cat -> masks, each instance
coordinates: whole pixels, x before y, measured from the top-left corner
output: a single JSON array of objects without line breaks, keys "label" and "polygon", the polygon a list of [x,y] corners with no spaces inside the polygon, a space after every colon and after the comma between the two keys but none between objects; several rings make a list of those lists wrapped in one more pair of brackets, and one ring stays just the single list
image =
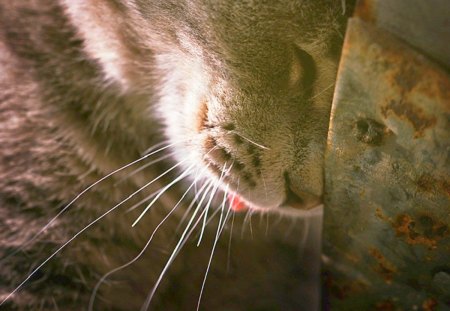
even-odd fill
[{"label": "cat", "polygon": [[[346,19],[341,1],[317,0],[304,1],[104,0],[23,0],[0,3],[0,242],[0,296],[4,310],[81,310],[89,307],[95,310],[135,310],[143,305],[153,310],[179,310],[200,308],[206,310],[307,310],[308,301],[315,300],[311,287],[301,288],[300,283],[308,278],[307,260],[299,261],[298,244],[308,233],[306,220],[296,216],[306,215],[321,203],[323,180],[322,164],[334,83]],[[145,254],[128,266],[98,283],[102,276],[139,255],[150,236],[151,242]],[[184,227],[191,220],[200,226],[195,243],[185,238],[189,230]],[[216,257],[209,273],[204,295],[201,290],[213,242]],[[179,260],[171,260],[171,253],[178,240],[185,244]],[[189,206],[192,199],[196,202],[185,220],[183,207],[171,212],[172,208],[179,205]],[[263,221],[259,224],[251,224],[254,213]],[[216,238],[224,227],[230,237]],[[215,211],[220,214],[207,225],[206,221]],[[159,280],[166,263],[171,264],[167,273]],[[352,3],[346,2],[346,13],[351,12]],[[236,211],[242,208],[249,212],[245,215]],[[270,218],[279,220],[269,226]]]}]

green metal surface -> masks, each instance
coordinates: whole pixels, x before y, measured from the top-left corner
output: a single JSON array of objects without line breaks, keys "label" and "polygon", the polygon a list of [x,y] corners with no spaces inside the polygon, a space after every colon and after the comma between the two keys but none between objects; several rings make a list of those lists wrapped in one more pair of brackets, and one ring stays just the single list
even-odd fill
[{"label": "green metal surface", "polygon": [[349,23],[341,61],[333,106],[325,163],[326,176],[323,248],[324,256],[324,309],[339,310],[450,310],[450,77],[441,64],[437,65],[390,33],[379,27],[368,17],[366,8],[360,4],[358,14],[363,18],[352,18]]}]

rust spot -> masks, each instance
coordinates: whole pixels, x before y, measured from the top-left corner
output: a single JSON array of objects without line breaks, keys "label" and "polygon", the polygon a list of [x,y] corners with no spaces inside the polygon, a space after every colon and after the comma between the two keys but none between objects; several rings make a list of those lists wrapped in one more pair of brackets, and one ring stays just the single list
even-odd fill
[{"label": "rust spot", "polygon": [[390,284],[392,281],[395,272],[396,273],[397,272],[397,268],[389,261],[382,255],[380,251],[374,248],[370,248],[369,250],[369,254],[373,257],[374,257],[377,262],[377,264],[375,267],[375,271],[381,275],[386,282]]},{"label": "rust spot", "polygon": [[426,96],[430,99],[434,101],[436,105],[441,106],[443,110],[448,112],[450,108],[450,101],[447,99],[450,98],[450,81],[447,74],[438,68],[435,67],[435,64],[424,62],[419,63],[419,64],[417,77],[426,77],[426,79],[422,79],[415,90],[420,94],[422,94]]},{"label": "rust spot", "polygon": [[398,236],[403,237],[408,244],[413,245],[424,245],[430,248],[436,248],[438,241],[449,234],[449,229],[447,225],[441,222],[435,220],[430,216],[425,214],[418,216],[415,221],[411,216],[404,214],[399,214],[393,224],[392,224]]},{"label": "rust spot", "polygon": [[372,1],[357,1],[357,3],[355,7],[355,16],[359,17],[365,21],[367,22],[374,23],[376,22],[376,18],[372,3]]},{"label": "rust spot", "polygon": [[[445,99],[446,99],[450,98],[450,84],[449,79],[442,78],[437,84],[436,84],[438,88],[439,94],[438,92],[438,97]],[[442,101],[444,102],[445,106],[447,109],[450,108],[450,102],[447,100]]]},{"label": "rust spot", "polygon": [[384,117],[387,118],[389,113],[392,112],[400,118],[411,123],[415,131],[414,137],[417,138],[423,136],[425,130],[435,125],[437,121],[435,116],[429,117],[425,116],[423,110],[419,108],[414,106],[410,103],[402,100],[399,101],[391,100],[387,105],[381,108],[381,111]]},{"label": "rust spot", "polygon": [[384,221],[389,222],[391,221],[390,218],[383,214],[382,210],[380,208],[376,208],[375,215],[380,219]]},{"label": "rust spot", "polygon": [[395,303],[391,300],[393,299],[389,299],[376,303],[375,308],[375,310],[386,311],[392,311],[397,310]]},{"label": "rust spot", "polygon": [[398,86],[400,86],[402,92],[409,92],[418,84],[419,80],[421,77],[420,73],[416,70],[416,67],[407,65],[403,67],[402,71],[397,73],[394,78],[395,81]]},{"label": "rust spot", "polygon": [[357,255],[349,253],[347,253],[345,254],[345,258],[346,258],[353,263],[357,264],[358,263],[361,261],[361,258]]},{"label": "rust spot", "polygon": [[386,222],[390,223],[396,232],[397,236],[404,238],[406,242],[411,245],[424,245],[430,248],[436,248],[439,241],[450,234],[450,229],[448,225],[440,221],[435,220],[432,216],[425,213],[418,214],[414,218],[406,214],[399,214],[394,221],[389,217],[383,214],[382,209],[377,208],[375,212],[376,217]]},{"label": "rust spot", "polygon": [[433,194],[435,195],[441,193],[447,196],[450,196],[450,182],[442,178],[436,178],[429,174],[422,174],[416,181],[417,189],[422,192]]},{"label": "rust spot", "polygon": [[367,285],[358,280],[354,280],[350,281],[341,279],[337,280],[328,272],[324,274],[324,283],[326,287],[329,291],[332,296],[340,300],[345,299],[353,295],[363,292],[367,289]]},{"label": "rust spot", "polygon": [[425,192],[435,192],[435,184],[436,186],[435,180],[432,176],[428,174],[424,174],[417,179],[416,183],[419,190]]},{"label": "rust spot", "polygon": [[446,195],[450,197],[450,181],[446,180],[440,180],[438,184],[439,184],[440,187]]},{"label": "rust spot", "polygon": [[436,300],[432,298],[428,298],[430,299],[427,299],[423,302],[422,307],[424,311],[432,311],[437,309],[437,306],[438,304]]}]

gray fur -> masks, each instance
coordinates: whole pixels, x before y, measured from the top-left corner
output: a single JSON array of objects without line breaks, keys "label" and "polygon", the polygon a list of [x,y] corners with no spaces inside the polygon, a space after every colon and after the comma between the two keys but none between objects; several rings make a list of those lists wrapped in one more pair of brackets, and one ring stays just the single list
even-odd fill
[{"label": "gray fur", "polygon": [[[337,60],[336,52],[344,21],[339,1],[252,1],[64,0],[19,0],[0,3],[0,259],[0,297],[6,297],[28,274],[54,250],[99,215],[172,165],[171,161],[153,166],[131,176],[132,168],[119,173],[92,189],[39,238],[21,247],[65,205],[82,190],[109,172],[138,158],[153,144],[166,139],[188,141],[173,147],[177,161],[192,157],[188,162],[203,168],[208,139],[212,138],[253,176],[255,187],[234,168],[229,177],[231,187],[256,208],[277,208],[284,200],[285,186],[284,173],[288,172],[291,184],[306,203],[305,210],[320,199],[322,182],[321,159],[326,136],[329,108]],[[93,286],[103,274],[124,263],[137,254],[155,227],[183,193],[184,186],[176,187],[166,194],[135,228],[130,227],[143,208],[125,214],[126,209],[174,179],[176,172],[160,180],[78,238],[30,279],[0,310],[81,310],[86,308]],[[291,219],[283,219],[266,233],[265,222],[253,225],[251,237],[248,224],[241,239],[242,215],[237,214],[230,267],[227,271],[227,238],[221,239],[202,303],[203,310],[302,309],[311,297],[299,284],[308,276],[297,256],[297,244],[303,228],[297,227],[285,238]],[[143,258],[130,268],[111,277],[110,284],[101,286],[95,310],[136,310],[141,306],[179,236],[173,232],[180,219],[179,215],[169,220],[158,234]],[[215,229],[213,224],[201,248],[188,245],[163,282],[151,306],[151,310],[182,310],[195,308]],[[303,89],[296,72],[295,45],[313,55],[317,64],[318,78],[312,91]],[[236,133],[267,147],[258,149],[248,141],[239,145],[234,141]],[[208,160],[221,167],[225,163],[216,151]],[[233,123],[233,133],[225,128]]]}]

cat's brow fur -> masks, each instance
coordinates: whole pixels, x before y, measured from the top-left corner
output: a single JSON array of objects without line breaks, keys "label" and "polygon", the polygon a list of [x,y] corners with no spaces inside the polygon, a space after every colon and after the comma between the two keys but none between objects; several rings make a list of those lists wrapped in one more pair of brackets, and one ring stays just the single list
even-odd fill
[{"label": "cat's brow fur", "polygon": [[[185,166],[205,167],[205,156],[213,165],[224,166],[224,156],[233,158],[234,167],[230,177],[231,188],[256,207],[275,208],[284,200],[286,175],[290,184],[307,201],[316,202],[322,191],[322,153],[325,143],[331,97],[345,18],[340,1],[252,1],[66,0],[21,0],[0,2],[0,257],[20,251],[0,262],[0,299],[4,297],[59,245],[99,215],[175,163],[165,162],[131,175],[131,168],[115,175],[91,190],[37,239],[23,246],[68,202],[89,185],[111,171],[136,159],[155,143],[165,139],[182,144],[174,145],[175,160],[190,159]],[[130,259],[139,251],[154,228],[184,192],[181,186],[166,193],[136,228],[129,227],[141,210],[126,213],[118,211],[92,228],[36,273],[30,281],[4,305],[6,309],[80,310],[86,307],[91,290],[102,275]],[[296,244],[302,228],[296,228],[287,240],[285,232],[291,220],[283,219],[266,234],[265,224],[254,225],[251,238],[247,225],[242,238],[240,228],[234,234],[231,262],[227,271],[227,239],[220,240],[217,252],[217,267],[212,269],[202,303],[204,310],[247,310],[255,308],[298,310],[310,296],[297,285],[308,276],[297,261]],[[177,237],[174,231],[181,217],[175,216],[156,237],[145,257],[130,268],[112,278],[111,284],[102,286],[96,304],[98,310],[134,310],[139,308],[167,259]],[[204,248],[187,245],[182,260],[176,261],[151,305],[154,310],[180,310],[195,307],[214,232],[207,235]],[[314,60],[316,75],[313,85],[305,87],[308,75],[295,49],[306,51]],[[128,207],[165,185],[175,177],[173,172],[133,198]],[[235,170],[242,165],[246,175]],[[237,214],[236,227],[243,221]],[[209,177],[217,178],[212,170]]]}]

